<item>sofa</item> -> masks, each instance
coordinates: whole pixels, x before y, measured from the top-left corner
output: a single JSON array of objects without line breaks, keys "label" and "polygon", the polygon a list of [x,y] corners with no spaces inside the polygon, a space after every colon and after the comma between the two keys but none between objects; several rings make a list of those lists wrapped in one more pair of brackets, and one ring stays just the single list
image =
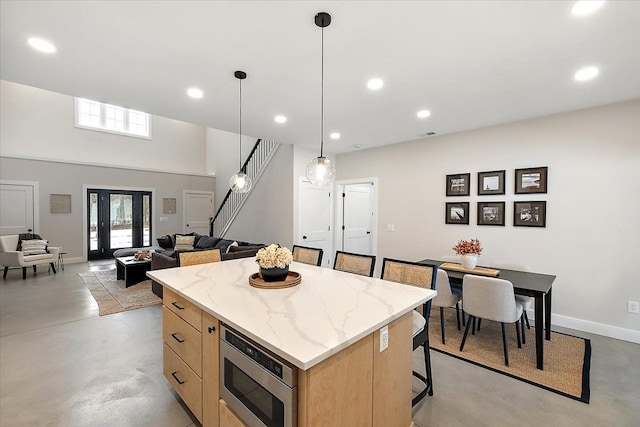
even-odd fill
[{"label": "sofa", "polygon": [[38,265],[48,265],[55,275],[59,252],[59,247],[48,247],[48,241],[44,240],[37,234],[26,233],[24,234],[8,235],[0,236],[0,265],[4,266],[3,278],[6,278],[9,267],[21,267],[23,280],[26,279],[26,272],[28,267],[32,267],[35,274]]},{"label": "sofa", "polygon": [[[265,244],[241,241],[201,235],[194,233],[175,234],[162,236],[157,239],[158,247],[153,247],[153,251],[151,254],[151,270],[156,270],[177,267],[178,263],[177,257],[179,252],[198,251],[216,249],[220,249],[222,261],[251,257],[255,256],[259,249],[265,247]],[[154,293],[162,299],[163,294],[163,286],[152,280],[152,289]],[[189,237],[193,237],[192,241]]]}]

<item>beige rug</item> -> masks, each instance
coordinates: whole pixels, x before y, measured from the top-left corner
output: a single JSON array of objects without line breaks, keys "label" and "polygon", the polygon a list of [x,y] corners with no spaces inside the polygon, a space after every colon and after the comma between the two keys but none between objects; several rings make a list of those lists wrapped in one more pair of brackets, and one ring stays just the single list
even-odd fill
[{"label": "beige rug", "polygon": [[521,348],[517,347],[516,333],[514,324],[506,325],[506,331],[510,366],[505,366],[504,361],[501,328],[499,323],[483,320],[481,324],[481,330],[474,335],[469,331],[463,352],[458,351],[464,331],[464,325],[458,332],[456,322],[455,309],[445,309],[445,331],[446,345],[442,345],[439,309],[434,308],[431,314],[429,330],[430,345],[432,349],[540,387],[585,403],[589,403],[590,391],[589,380],[591,352],[590,340],[555,332],[552,332],[551,341],[544,340],[544,370],[536,369],[535,336],[534,326],[526,330],[526,344]]},{"label": "beige rug", "polygon": [[78,273],[82,278],[98,305],[99,309],[99,315],[102,316],[162,303],[162,300],[154,294],[151,289],[151,281],[147,280],[129,287],[125,288],[124,280],[116,280],[116,269],[104,271],[94,271]]}]

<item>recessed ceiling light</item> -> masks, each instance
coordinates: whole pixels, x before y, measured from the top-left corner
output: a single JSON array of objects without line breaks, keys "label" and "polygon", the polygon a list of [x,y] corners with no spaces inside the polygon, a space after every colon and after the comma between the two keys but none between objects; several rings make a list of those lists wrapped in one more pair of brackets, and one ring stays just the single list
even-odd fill
[{"label": "recessed ceiling light", "polygon": [[58,50],[52,43],[43,39],[33,37],[28,39],[29,45],[35,49],[47,53],[54,53]]},{"label": "recessed ceiling light", "polygon": [[591,66],[580,69],[576,72],[574,76],[574,80],[581,82],[590,80],[596,77],[599,73],[599,72],[598,68]]},{"label": "recessed ceiling light", "polygon": [[361,144],[357,144],[353,145],[353,147],[357,149],[361,148]]},{"label": "recessed ceiling light", "polygon": [[193,88],[189,88],[187,91],[188,96],[198,99],[203,97],[204,94],[202,90],[198,89],[199,88],[191,87]]},{"label": "recessed ceiling light", "polygon": [[588,15],[594,12],[600,8],[605,2],[605,0],[585,0],[581,1],[577,1],[574,5],[571,11],[573,15],[579,16],[583,16]]},{"label": "recessed ceiling light", "polygon": [[278,123],[285,123],[287,120],[288,119],[284,116],[282,115],[278,115],[273,119]]},{"label": "recessed ceiling light", "polygon": [[371,78],[367,83],[367,87],[372,90],[376,90],[382,88],[384,84],[383,80],[379,78]]},{"label": "recessed ceiling light", "polygon": [[426,118],[430,116],[431,114],[429,110],[420,110],[419,112],[418,110],[417,117],[420,118]]},{"label": "recessed ceiling light", "polygon": [[330,134],[330,138],[335,140],[340,138],[340,133],[336,132],[334,132]]}]

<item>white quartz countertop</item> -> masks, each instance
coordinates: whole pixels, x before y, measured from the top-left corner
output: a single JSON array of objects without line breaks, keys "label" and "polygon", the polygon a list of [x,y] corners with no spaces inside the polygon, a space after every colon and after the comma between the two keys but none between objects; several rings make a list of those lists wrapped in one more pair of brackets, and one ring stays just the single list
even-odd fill
[{"label": "white quartz countertop", "polygon": [[308,369],[410,311],[415,307],[435,296],[436,292],[431,290],[294,262],[289,269],[302,275],[302,284],[286,289],[262,289],[251,287],[248,277],[259,270],[253,257],[214,263],[151,271],[146,275],[179,294],[225,323],[301,369]]}]

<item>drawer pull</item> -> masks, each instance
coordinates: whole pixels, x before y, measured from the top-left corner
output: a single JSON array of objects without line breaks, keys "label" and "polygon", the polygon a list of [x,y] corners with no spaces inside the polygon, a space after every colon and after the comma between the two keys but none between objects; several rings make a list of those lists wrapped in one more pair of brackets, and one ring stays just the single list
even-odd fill
[{"label": "drawer pull", "polygon": [[170,335],[179,343],[182,343],[186,340],[182,340],[177,337],[176,336],[177,333],[174,333]]},{"label": "drawer pull", "polygon": [[184,310],[185,307],[181,307],[177,304],[178,303],[174,301],[174,302],[171,304],[175,307],[180,310]]},{"label": "drawer pull", "polygon": [[216,330],[215,326],[211,326],[209,327],[208,328],[208,332],[211,333],[215,332]]},{"label": "drawer pull", "polygon": [[179,384],[181,385],[185,383],[185,381],[181,381],[177,376],[176,377],[177,371],[176,371],[171,374],[178,383]]}]

